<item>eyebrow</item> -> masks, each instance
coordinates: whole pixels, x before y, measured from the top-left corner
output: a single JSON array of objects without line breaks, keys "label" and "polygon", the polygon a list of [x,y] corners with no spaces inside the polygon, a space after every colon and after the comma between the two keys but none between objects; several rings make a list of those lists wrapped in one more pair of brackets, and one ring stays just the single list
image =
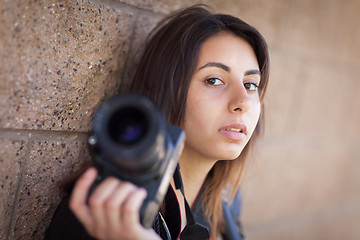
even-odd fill
[{"label": "eyebrow", "polygon": [[244,76],[252,75],[257,74],[255,75],[260,75],[261,77],[261,72],[259,70],[255,69],[251,70],[249,70],[245,72]]},{"label": "eyebrow", "polygon": [[[217,67],[222,69],[229,73],[231,72],[231,68],[228,66],[222,63],[218,62],[208,62],[199,68],[198,70],[200,70],[207,67]],[[245,72],[244,76],[253,75],[253,74],[260,75],[261,75],[261,73],[260,71],[256,69],[252,69]]]},{"label": "eyebrow", "polygon": [[200,70],[207,67],[217,67],[222,69],[225,70],[225,71],[230,73],[231,72],[231,68],[230,67],[218,62],[209,62],[205,64],[198,69],[199,70]]}]

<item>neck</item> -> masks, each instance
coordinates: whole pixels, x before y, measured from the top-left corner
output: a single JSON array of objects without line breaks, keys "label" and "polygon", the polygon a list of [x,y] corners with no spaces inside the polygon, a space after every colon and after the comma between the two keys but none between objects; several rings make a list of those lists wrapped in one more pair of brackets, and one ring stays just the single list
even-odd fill
[{"label": "neck", "polygon": [[195,201],[198,194],[204,182],[207,175],[215,163],[217,161],[206,158],[199,155],[195,154],[190,150],[185,148],[180,159],[180,170],[182,177],[184,188],[185,194],[189,205],[192,206]]}]

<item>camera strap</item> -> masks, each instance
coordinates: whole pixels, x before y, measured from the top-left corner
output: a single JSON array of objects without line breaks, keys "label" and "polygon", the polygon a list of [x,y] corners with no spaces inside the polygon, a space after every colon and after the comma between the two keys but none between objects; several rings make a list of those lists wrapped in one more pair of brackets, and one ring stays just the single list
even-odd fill
[{"label": "camera strap", "polygon": [[184,191],[183,184],[180,172],[180,167],[178,163],[177,166],[173,176],[176,189],[180,190],[184,198],[185,209],[186,213],[187,224],[183,230],[180,235],[180,240],[206,240],[210,239],[209,233],[208,229],[196,223],[190,207],[186,199]]}]

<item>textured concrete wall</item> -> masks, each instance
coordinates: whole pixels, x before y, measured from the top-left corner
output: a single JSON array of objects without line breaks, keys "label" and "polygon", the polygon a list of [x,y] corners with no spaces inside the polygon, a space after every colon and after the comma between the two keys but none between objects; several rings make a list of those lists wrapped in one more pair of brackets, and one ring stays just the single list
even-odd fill
[{"label": "textured concrete wall", "polygon": [[[243,219],[248,239],[360,239],[360,233],[360,152],[359,148],[360,96],[360,61],[360,31],[358,27],[360,4],[357,0],[286,1],[282,0],[206,0],[215,10],[233,14],[249,22],[263,32],[269,43],[272,58],[271,81],[267,98],[267,129],[265,137],[260,143],[249,166],[247,180],[244,186],[244,210]],[[94,111],[99,104],[112,95],[124,80],[128,60],[145,35],[164,14],[178,8],[190,5],[194,1],[162,0],[42,1],[0,0],[0,145],[0,239],[41,239],[62,194],[59,189],[62,180],[68,177],[90,158],[85,144]]]}]

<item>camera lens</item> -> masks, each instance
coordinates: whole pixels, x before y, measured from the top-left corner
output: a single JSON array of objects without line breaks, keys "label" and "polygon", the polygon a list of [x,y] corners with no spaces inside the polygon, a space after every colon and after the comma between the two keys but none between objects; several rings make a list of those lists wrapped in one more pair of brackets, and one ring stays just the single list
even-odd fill
[{"label": "camera lens", "polygon": [[147,132],[147,123],[145,114],[138,109],[129,107],[121,109],[114,114],[110,119],[108,127],[109,134],[114,142],[119,145],[130,145],[135,144],[143,138]]}]

